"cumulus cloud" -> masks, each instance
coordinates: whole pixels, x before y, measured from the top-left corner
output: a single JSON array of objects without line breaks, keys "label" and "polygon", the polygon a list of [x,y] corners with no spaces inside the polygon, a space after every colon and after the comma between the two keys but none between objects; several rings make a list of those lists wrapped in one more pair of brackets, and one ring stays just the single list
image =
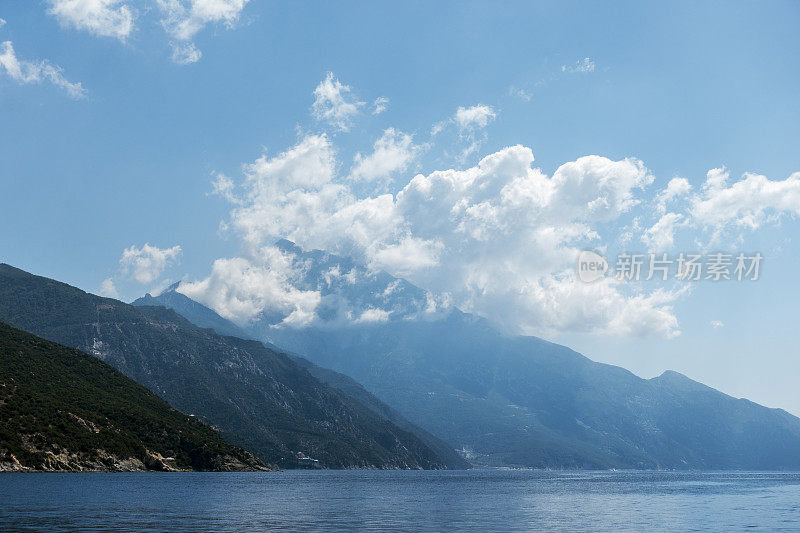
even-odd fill
[{"label": "cumulus cloud", "polygon": [[686,178],[677,177],[670,180],[665,188],[657,194],[655,198],[656,210],[662,214],[666,212],[667,206],[670,202],[683,197],[691,191],[691,185]]},{"label": "cumulus cloud", "polygon": [[407,235],[402,237],[398,241],[378,248],[369,254],[369,264],[374,268],[384,269],[401,277],[405,277],[421,270],[436,267],[439,263],[439,258],[445,245],[439,239],[422,239]]},{"label": "cumulus cloud", "polygon": [[314,318],[316,309],[321,300],[320,291],[299,289],[295,287],[301,273],[291,256],[274,247],[264,247],[250,260],[240,257],[216,260],[208,277],[198,282],[183,282],[178,288],[178,292],[213,308],[222,316],[242,325],[258,315],[277,316],[280,324],[298,327],[310,323]]},{"label": "cumulus cloud", "polygon": [[[413,309],[440,310],[455,307],[490,318],[516,332],[545,335],[577,331],[614,334],[676,336],[681,332],[672,306],[689,289],[651,288],[607,277],[590,284],[578,282],[573,267],[581,249],[603,249],[609,231],[621,231],[611,240],[628,245],[636,236],[654,252],[674,247],[680,231],[691,230],[695,237],[719,235],[729,230],[754,229],[787,215],[800,215],[800,172],[778,182],[751,173],[734,182],[725,169],[713,169],[696,189],[686,178],[676,177],[654,194],[643,193],[655,179],[642,162],[633,158],[614,160],[594,154],[563,163],[550,175],[535,166],[531,148],[510,145],[462,169],[441,169],[413,175],[408,173],[420,150],[411,135],[388,127],[374,143],[371,152],[355,154],[349,167],[342,165],[329,134],[304,134],[284,152],[265,154],[243,168],[242,179],[215,173],[212,192],[232,202],[226,226],[243,241],[241,256],[219,259],[206,279],[182,284],[180,290],[240,324],[267,315],[276,327],[299,326],[335,319],[352,323],[398,319],[404,315],[388,304],[399,289],[392,284],[374,287],[374,294],[357,305],[327,291],[336,283],[356,284],[354,269],[338,267],[309,276],[311,265],[289,247],[272,244],[284,237],[307,249],[349,257],[372,273],[386,272],[406,279],[426,291]],[[346,130],[365,104],[356,99],[349,88],[329,73],[316,89],[312,114],[340,130]],[[485,127],[498,116],[493,107],[480,105],[459,108],[454,115],[432,127],[432,136],[450,126],[471,150],[485,139]],[[364,184],[389,177],[391,192],[381,193]],[[316,276],[325,281],[318,286],[308,281]]]},{"label": "cumulus cloud", "polygon": [[[477,165],[463,170],[443,170],[414,176],[393,195],[360,196],[336,172],[335,150],[326,135],[307,135],[291,148],[272,157],[263,156],[246,168],[239,202],[231,211],[230,225],[245,241],[248,257],[220,260],[209,278],[187,286],[187,295],[207,303],[227,317],[243,322],[263,312],[275,312],[296,324],[313,319],[315,306],[324,300],[313,289],[296,285],[293,269],[262,256],[276,238],[286,237],[307,250],[320,249],[352,257],[375,270],[402,276],[465,310],[494,318],[515,331],[541,334],[569,330],[630,334],[677,335],[678,326],[670,305],[680,294],[668,291],[628,294],[628,288],[611,278],[588,286],[576,280],[572,269],[578,252],[588,242],[597,242],[596,224],[615,220],[638,204],[635,192],[653,182],[652,174],[636,159],[613,160],[591,155],[563,164],[550,177],[534,166],[534,157],[529,147],[511,146],[483,158]],[[229,275],[222,284],[218,273],[224,266]],[[260,282],[238,283],[240,277]]]},{"label": "cumulus cloud", "polygon": [[119,298],[119,294],[112,278],[106,278],[101,284],[99,294],[102,296],[112,298]]},{"label": "cumulus cloud", "polygon": [[351,88],[335,78],[332,72],[328,72],[326,76],[315,89],[313,94],[315,98],[312,108],[312,114],[316,120],[325,122],[342,131],[349,131],[353,119],[359,112],[364,103],[357,100],[351,93]]},{"label": "cumulus cloud", "polygon": [[48,13],[52,15],[64,26],[87,31],[95,35],[115,38],[121,41],[125,41],[133,31],[134,25],[135,12],[128,3],[121,0],[47,0],[50,6]]},{"label": "cumulus cloud", "polygon": [[149,284],[157,280],[165,269],[176,262],[182,251],[180,246],[162,249],[146,243],[143,247],[130,246],[124,250],[119,262],[122,273],[141,284]]},{"label": "cumulus cloud", "polygon": [[724,327],[724,323],[722,321],[716,320],[712,320],[709,324],[713,327],[711,328],[718,329]]},{"label": "cumulus cloud", "polygon": [[454,116],[454,120],[460,131],[476,128],[483,128],[487,126],[489,122],[496,117],[496,113],[493,107],[481,104],[468,107],[459,107]]},{"label": "cumulus cloud", "polygon": [[652,226],[646,230],[642,237],[642,242],[648,246],[648,250],[652,252],[659,251],[668,251],[673,247],[674,243],[675,232],[684,217],[683,215],[676,213],[666,213]]},{"label": "cumulus cloud", "polygon": [[390,314],[388,311],[376,308],[368,308],[362,312],[360,316],[353,322],[358,323],[375,323],[384,322],[388,321]]},{"label": "cumulus cloud", "polygon": [[231,217],[231,225],[239,231],[249,245],[255,246],[263,243],[265,235],[284,236],[290,239],[304,228],[309,231],[325,232],[333,225],[327,216],[351,202],[344,186],[332,183],[336,163],[333,148],[328,137],[324,135],[307,135],[294,147],[273,157],[262,156],[252,164],[245,166],[244,195],[244,204],[233,211]]},{"label": "cumulus cloud", "polygon": [[712,242],[718,240],[729,230],[755,230],[767,222],[778,220],[784,214],[796,216],[800,215],[800,172],[795,172],[783,181],[771,180],[762,175],[746,173],[741,180],[729,185],[730,175],[725,169],[714,169],[709,171],[701,192],[692,199],[689,213],[695,225],[713,230]]},{"label": "cumulus cloud", "polygon": [[701,187],[693,193],[693,187],[687,179],[680,177],[672,178],[666,187],[657,193],[650,204],[658,217],[643,230],[639,225],[640,217],[636,218],[636,225],[624,234],[626,242],[637,232],[650,251],[666,251],[673,247],[680,231],[690,231],[694,245],[704,248],[726,244],[733,245],[742,241],[746,233],[754,231],[768,224],[778,224],[785,216],[800,217],[800,172],[794,173],[784,180],[771,180],[760,174],[746,173],[738,181],[732,182],[729,171],[724,168],[715,168],[708,171]]},{"label": "cumulus cloud", "polygon": [[46,60],[30,61],[18,59],[11,41],[7,41],[0,44],[0,72],[5,72],[11,79],[20,84],[36,84],[46,81],[66,91],[69,96],[75,99],[83,98],[87,93],[80,82],[69,82],[63,75],[63,68],[53,64]]},{"label": "cumulus cloud", "polygon": [[578,61],[574,66],[562,65],[561,69],[562,72],[577,73],[587,73],[595,71],[595,64],[593,60],[587,57],[583,59]]},{"label": "cumulus cloud", "polygon": [[414,144],[412,136],[388,127],[383,133],[381,137],[375,141],[372,154],[366,155],[356,153],[350,173],[351,177],[356,180],[371,181],[389,176],[399,171],[404,171],[420,152],[420,147]]}]

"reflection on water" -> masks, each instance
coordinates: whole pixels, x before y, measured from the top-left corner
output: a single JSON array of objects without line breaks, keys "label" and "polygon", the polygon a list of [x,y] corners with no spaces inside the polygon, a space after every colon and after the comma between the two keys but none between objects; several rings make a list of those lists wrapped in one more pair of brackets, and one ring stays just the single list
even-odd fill
[{"label": "reflection on water", "polygon": [[0,528],[9,531],[62,529],[136,531],[192,530],[197,531],[239,531],[270,528],[328,530],[358,529],[500,531],[542,529],[583,530],[658,529],[665,530],[800,529],[800,473],[565,472],[478,470],[474,471],[300,471],[268,473],[9,474],[0,474]]}]

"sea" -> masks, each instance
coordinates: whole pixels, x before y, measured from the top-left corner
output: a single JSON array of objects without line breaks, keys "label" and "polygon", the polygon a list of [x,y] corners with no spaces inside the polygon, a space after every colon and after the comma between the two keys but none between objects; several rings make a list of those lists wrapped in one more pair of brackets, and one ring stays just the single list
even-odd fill
[{"label": "sea", "polygon": [[4,531],[204,531],[213,532],[278,530],[297,531],[683,531],[800,530],[800,473],[726,472],[573,471],[505,470],[431,471],[320,470],[247,473],[55,473],[0,474],[0,529]]}]

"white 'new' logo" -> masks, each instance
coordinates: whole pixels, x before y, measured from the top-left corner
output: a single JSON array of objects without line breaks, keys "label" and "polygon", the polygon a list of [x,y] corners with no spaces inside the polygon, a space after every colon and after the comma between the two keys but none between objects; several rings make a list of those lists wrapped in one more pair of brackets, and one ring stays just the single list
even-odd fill
[{"label": "white 'new' logo", "polygon": [[583,251],[578,255],[577,268],[578,278],[585,283],[591,283],[603,277],[609,268],[608,263],[604,257],[592,251]]}]

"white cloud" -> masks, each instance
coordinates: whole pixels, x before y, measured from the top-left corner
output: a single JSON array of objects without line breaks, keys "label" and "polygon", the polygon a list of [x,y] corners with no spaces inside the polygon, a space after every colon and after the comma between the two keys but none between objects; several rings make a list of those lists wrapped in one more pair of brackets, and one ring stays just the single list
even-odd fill
[{"label": "white cloud", "polygon": [[561,68],[562,72],[577,73],[584,73],[593,72],[596,66],[593,60],[587,57],[579,61],[578,60],[574,66],[561,65],[563,66]]},{"label": "white cloud", "polygon": [[119,262],[123,274],[142,284],[149,284],[157,280],[168,266],[176,262],[182,251],[180,245],[165,249],[158,248],[147,243],[141,249],[134,246],[125,249]]},{"label": "white cloud", "polygon": [[377,115],[383,113],[386,109],[389,103],[389,99],[385,97],[377,97],[373,103],[373,109],[372,114]]},{"label": "white cloud", "polygon": [[62,25],[86,31],[99,36],[112,37],[124,42],[134,29],[134,11],[127,3],[120,0],[48,0],[50,7],[48,13],[54,16]]},{"label": "white cloud", "polygon": [[420,152],[420,147],[414,144],[412,136],[391,128],[387,128],[383,133],[381,137],[375,141],[372,153],[366,156],[359,153],[355,155],[350,174],[352,178],[356,180],[371,181],[389,176],[399,171],[405,170]]},{"label": "white cloud", "polygon": [[308,135],[289,150],[246,166],[240,203],[231,212],[231,227],[247,242],[246,268],[235,269],[221,291],[209,279],[198,282],[192,296],[242,323],[266,308],[298,324],[313,320],[316,297],[306,288],[295,285],[291,273],[278,276],[269,295],[256,283],[237,284],[237,276],[261,278],[274,270],[258,254],[276,238],[285,236],[305,249],[321,249],[354,257],[377,270],[383,269],[448,298],[452,305],[496,319],[513,330],[539,334],[576,330],[630,335],[653,334],[671,337],[679,331],[670,303],[680,296],[677,292],[628,293],[629,287],[612,280],[589,285],[576,281],[572,269],[577,254],[584,245],[598,241],[594,225],[615,220],[638,204],[635,192],[651,183],[654,176],[636,159],[615,161],[599,156],[586,156],[560,166],[550,178],[534,166],[531,149],[514,145],[483,158],[476,166],[461,170],[444,170],[415,176],[395,194],[359,197],[344,178],[337,177],[334,151],[327,136]]},{"label": "white cloud", "polygon": [[728,182],[730,177],[728,171],[724,168],[715,168],[708,171],[706,176],[706,180],[703,185],[702,190],[707,191],[720,190],[724,188]]},{"label": "white cloud", "polygon": [[443,244],[436,239],[426,240],[405,235],[398,243],[389,244],[374,251],[370,256],[370,265],[377,269],[384,269],[393,273],[398,276],[403,277],[423,269],[435,267],[439,262],[439,257],[443,251]]},{"label": "white cloud", "polygon": [[231,228],[239,232],[250,246],[264,245],[266,236],[285,237],[294,241],[299,241],[304,233],[303,242],[326,242],[335,233],[361,237],[367,232],[366,227],[381,223],[380,206],[367,204],[355,205],[352,196],[344,185],[333,182],[336,165],[334,150],[328,137],[324,135],[306,135],[295,147],[273,157],[262,156],[252,164],[245,166],[245,179],[243,185],[242,206],[236,208],[231,215]]},{"label": "white cloud", "polygon": [[710,324],[714,329],[718,329],[724,327],[724,325],[722,321],[716,320],[712,320],[710,323]]},{"label": "white cloud", "polygon": [[[160,24],[171,39],[172,59],[179,64],[188,64],[200,61],[202,54],[193,41],[196,35],[208,24],[221,24],[230,29],[236,25],[244,8],[250,0],[153,0],[161,15]],[[140,0],[47,0],[50,6],[48,13],[54,16],[64,26],[86,31],[95,35],[116,38],[124,43],[135,29],[136,10],[132,6]],[[149,3],[143,3],[145,13],[150,9]]]},{"label": "white cloud", "polygon": [[391,312],[376,308],[368,308],[353,322],[358,323],[377,323],[389,321],[388,320]]},{"label": "white cloud", "polygon": [[292,258],[274,247],[263,247],[252,260],[241,258],[219,259],[214,262],[211,273],[206,279],[198,282],[184,282],[177,288],[179,292],[214,309],[222,316],[242,325],[260,314],[281,316],[283,325],[298,327],[310,323],[314,318],[316,309],[321,299],[320,292],[311,290],[302,290],[294,287],[300,274]]},{"label": "white cloud", "polygon": [[235,195],[235,185],[232,179],[221,173],[214,173],[215,178],[212,184],[213,189],[211,194],[220,196],[233,204],[238,204],[242,201]]},{"label": "white cloud", "polygon": [[477,140],[470,140],[469,144],[464,147],[458,155],[456,159],[461,165],[473,154],[477,153],[480,148],[482,143],[485,138]]},{"label": "white cloud", "polygon": [[198,61],[202,58],[202,52],[198,49],[194,43],[190,42],[179,43],[172,42],[170,45],[172,49],[172,60],[178,64],[185,65],[194,63]]},{"label": "white cloud", "polygon": [[447,127],[448,121],[442,121],[435,123],[432,127],[430,131],[430,135],[433,137],[439,134],[440,133]]},{"label": "white cloud", "polygon": [[684,218],[684,216],[680,214],[670,212],[665,214],[652,226],[646,230],[642,237],[642,241],[648,246],[648,250],[652,252],[665,252],[671,249],[674,244],[674,238],[676,229]]},{"label": "white cloud", "polygon": [[99,293],[102,296],[112,298],[119,298],[119,294],[113,281],[111,278],[107,278],[102,282]]},{"label": "white cloud", "polygon": [[[747,173],[738,181],[732,183],[729,172],[724,168],[716,168],[708,171],[704,183],[696,193],[692,194],[692,186],[686,178],[673,178],[666,187],[657,193],[651,204],[659,218],[639,236],[651,251],[665,251],[673,247],[678,230],[687,229],[692,231],[695,245],[705,248],[726,243],[731,245],[742,241],[746,231],[754,231],[765,225],[779,223],[784,216],[800,217],[800,172],[794,173],[784,180],[770,180],[763,175]],[[631,232],[637,232],[641,229],[636,227]]]},{"label": "white cloud", "polygon": [[164,14],[163,25],[173,37],[182,41],[189,41],[209,23],[222,23],[229,28],[234,26],[238,21],[242,11],[249,0],[158,0],[158,3]]},{"label": "white cloud", "polygon": [[207,25],[220,23],[230,29],[236,25],[244,8],[250,0],[156,0],[163,16],[161,23],[165,30],[175,42],[170,43],[173,51],[172,55],[173,61],[179,64],[188,64],[196,62],[202,57],[202,53],[193,42],[194,37]]},{"label": "white cloud", "polygon": [[326,76],[314,90],[315,101],[312,106],[312,114],[317,120],[326,122],[332,126],[342,131],[348,131],[351,126],[353,118],[358,114],[359,110],[364,104],[352,96],[350,87],[342,84],[339,80],[335,78],[332,72],[328,72]]},{"label": "white cloud", "polygon": [[655,198],[656,209],[660,213],[665,213],[667,208],[667,204],[672,201],[685,196],[691,191],[691,185],[686,178],[677,177],[672,179],[668,182],[667,187],[658,193]]},{"label": "white cloud", "polygon": [[1,18],[0,19],[0,28],[1,28],[6,25],[6,20]]},{"label": "white cloud", "polygon": [[[609,221],[628,211],[640,201],[634,197],[635,190],[641,190],[655,179],[641,161],[634,159],[625,159],[617,162],[601,156],[592,155],[582,157],[573,162],[565,163],[557,169],[552,178],[552,196],[550,202],[557,211],[573,210],[584,215],[588,220],[599,221]],[[530,194],[537,191],[519,191]]]},{"label": "white cloud", "polygon": [[796,216],[800,215],[800,172],[794,173],[784,180],[780,181],[769,180],[765,176],[756,174],[745,174],[741,180],[729,185],[730,174],[724,169],[714,169],[709,171],[701,192],[692,198],[689,212],[693,225],[713,231],[711,242],[716,242],[729,230],[754,230],[771,221],[775,221],[785,214]]},{"label": "white cloud", "polygon": [[483,128],[487,126],[489,122],[496,117],[496,113],[493,107],[481,104],[468,107],[459,107],[456,112],[453,119],[458,127],[460,131],[476,128]]},{"label": "white cloud", "polygon": [[478,152],[482,144],[487,138],[486,132],[482,131],[490,122],[496,118],[497,114],[493,107],[481,104],[468,107],[459,107],[450,121],[436,124],[430,133],[433,137],[445,128],[448,122],[456,125],[462,147],[456,159],[459,164],[464,164],[470,156]]},{"label": "white cloud", "polygon": [[77,99],[84,97],[86,92],[81,83],[74,83],[69,81],[63,76],[61,67],[52,64],[46,60],[32,61],[21,60],[17,58],[11,41],[7,41],[0,44],[0,72],[4,72],[13,80],[21,84],[41,83],[47,81],[66,91],[70,97]]}]

